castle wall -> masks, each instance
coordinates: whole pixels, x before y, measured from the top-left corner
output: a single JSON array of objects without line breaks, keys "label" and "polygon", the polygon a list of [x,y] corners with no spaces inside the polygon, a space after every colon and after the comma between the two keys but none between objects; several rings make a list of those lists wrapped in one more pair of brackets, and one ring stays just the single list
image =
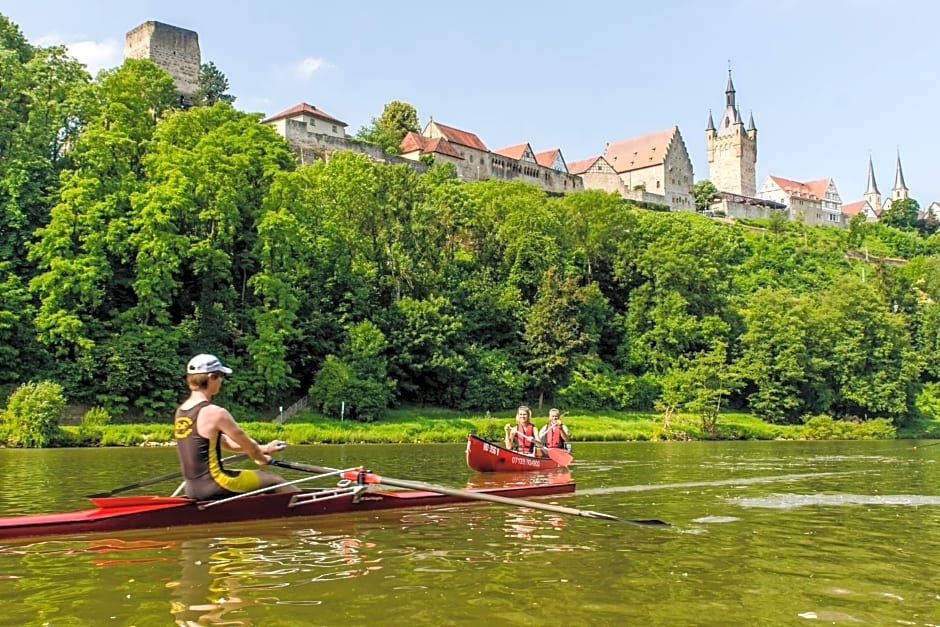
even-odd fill
[{"label": "castle wall", "polygon": [[276,130],[284,136],[292,150],[302,164],[310,163],[315,160],[327,160],[331,154],[340,151],[349,151],[364,154],[372,160],[377,162],[393,164],[406,164],[417,172],[422,173],[426,172],[428,167],[425,163],[387,154],[380,146],[354,141],[343,137],[339,137],[322,133],[311,133],[308,125],[305,121],[288,119],[283,121],[283,126],[275,126]]},{"label": "castle wall", "polygon": [[154,21],[148,21],[136,27],[127,33],[125,39],[124,58],[148,59],[167,72],[173,78],[177,91],[183,95],[190,96],[197,92],[201,58],[197,32]]}]

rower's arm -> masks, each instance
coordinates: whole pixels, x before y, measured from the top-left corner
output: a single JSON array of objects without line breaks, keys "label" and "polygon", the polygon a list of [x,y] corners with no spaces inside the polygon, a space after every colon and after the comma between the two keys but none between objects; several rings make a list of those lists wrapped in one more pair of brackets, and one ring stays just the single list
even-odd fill
[{"label": "rower's arm", "polygon": [[222,443],[223,447],[233,451],[246,453],[257,465],[265,465],[269,463],[270,459],[257,442],[241,429],[229,414],[219,420],[219,428],[221,433]]}]

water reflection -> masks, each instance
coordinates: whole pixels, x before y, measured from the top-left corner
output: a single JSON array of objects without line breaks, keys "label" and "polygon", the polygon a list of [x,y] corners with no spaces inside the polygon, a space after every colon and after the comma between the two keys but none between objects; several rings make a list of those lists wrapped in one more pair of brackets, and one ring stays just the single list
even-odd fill
[{"label": "water reflection", "polygon": [[543,471],[507,472],[476,473],[467,480],[467,488],[475,488],[542,485],[555,485],[573,482],[571,471],[560,468]]},{"label": "water reflection", "polygon": [[330,535],[310,529],[298,533],[282,545],[269,539],[255,537],[192,539],[181,542],[180,561],[182,565],[180,579],[166,583],[172,595],[170,610],[177,625],[253,625],[247,611],[248,606],[269,605],[318,605],[322,602],[314,597],[302,600],[281,598],[277,591],[288,586],[298,587],[307,584],[360,577],[381,569],[381,558],[376,544],[348,535]]}]

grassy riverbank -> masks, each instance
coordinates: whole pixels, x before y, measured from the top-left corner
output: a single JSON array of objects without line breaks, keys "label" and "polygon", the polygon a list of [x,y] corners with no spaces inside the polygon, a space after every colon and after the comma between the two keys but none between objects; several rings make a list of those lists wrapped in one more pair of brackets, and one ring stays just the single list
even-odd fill
[{"label": "grassy riverbank", "polygon": [[[749,414],[728,413],[721,415],[714,433],[705,433],[700,421],[691,416],[673,418],[670,430],[664,429],[661,415],[646,413],[574,411],[564,416],[574,442],[595,441],[701,440],[846,439],[940,438],[940,420],[929,421],[899,432],[884,420],[874,420],[861,423],[834,421],[828,418],[815,418],[802,425],[771,425]],[[381,422],[365,423],[338,420],[310,412],[302,412],[282,425],[271,422],[243,422],[243,429],[260,441],[282,439],[292,444],[339,443],[384,443],[463,442],[469,432],[497,441],[502,440],[504,424],[513,423],[514,411],[510,410],[491,415],[430,408],[412,407],[393,410]],[[94,428],[64,427],[69,444],[112,446],[162,445],[172,443],[172,425],[166,424],[118,424]],[[543,411],[535,410],[534,423],[540,427],[546,422],[547,406]]]}]

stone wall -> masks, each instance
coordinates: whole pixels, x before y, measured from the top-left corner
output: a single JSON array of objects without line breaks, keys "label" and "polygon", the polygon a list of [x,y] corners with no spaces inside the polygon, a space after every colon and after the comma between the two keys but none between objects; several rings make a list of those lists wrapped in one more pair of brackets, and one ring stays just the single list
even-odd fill
[{"label": "stone wall", "polygon": [[374,161],[392,164],[406,164],[417,172],[422,173],[426,172],[428,167],[425,163],[387,154],[378,146],[355,141],[347,138],[309,132],[309,125],[301,120],[284,120],[284,136],[291,148],[298,157],[301,164],[308,164],[315,160],[325,160],[333,153],[340,151],[351,151],[365,155]]},{"label": "stone wall", "polygon": [[124,52],[124,58],[149,59],[172,76],[178,92],[182,95],[191,96],[197,91],[199,74],[201,65],[201,56],[197,32],[154,21],[148,21],[134,28],[126,34]]}]

